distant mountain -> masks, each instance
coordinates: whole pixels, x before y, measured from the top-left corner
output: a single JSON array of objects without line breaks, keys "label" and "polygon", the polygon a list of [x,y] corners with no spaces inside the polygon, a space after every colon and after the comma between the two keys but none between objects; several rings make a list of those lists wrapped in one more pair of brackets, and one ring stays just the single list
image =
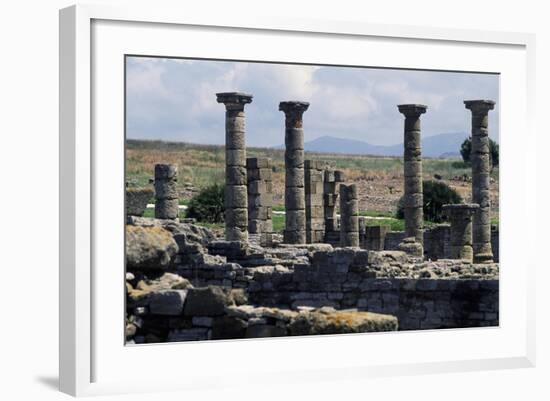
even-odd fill
[{"label": "distant mountain", "polygon": [[[381,145],[374,145],[364,141],[327,136],[323,136],[307,142],[304,145],[306,151],[322,153],[332,153],[355,154],[385,156],[403,156],[403,144],[389,145],[385,146]],[[468,134],[462,133],[450,133],[427,137],[422,139],[422,155],[428,157],[444,157],[449,158],[456,157],[460,157],[459,149],[461,144],[468,136]],[[285,146],[277,146],[280,148]]]}]

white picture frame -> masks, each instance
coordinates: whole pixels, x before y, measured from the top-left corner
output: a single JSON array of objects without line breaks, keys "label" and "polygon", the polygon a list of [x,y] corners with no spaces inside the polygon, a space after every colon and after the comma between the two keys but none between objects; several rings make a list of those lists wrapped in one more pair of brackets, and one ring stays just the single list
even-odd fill
[{"label": "white picture frame", "polygon": [[[534,311],[534,258],[528,238],[514,238],[514,228],[532,225],[536,220],[536,209],[529,206],[535,160],[522,145],[523,141],[535,142],[531,125],[534,102],[534,35],[526,34],[326,21],[267,18],[244,14],[239,20],[151,8],[118,8],[79,5],[60,10],[60,390],[73,395],[87,395],[236,385],[235,374],[212,369],[206,362],[209,357],[236,358],[235,369],[256,381],[289,380],[319,380],[401,374],[461,371],[535,366]],[[125,347],[122,338],[123,275],[116,275],[124,270],[120,237],[122,229],[107,230],[109,222],[123,228],[123,187],[110,195],[112,189],[123,183],[120,179],[124,133],[118,130],[123,119],[120,55],[133,54],[176,56],[198,56],[178,43],[177,35],[192,35],[204,52],[221,59],[248,59],[329,63],[348,57],[348,64],[377,66],[384,55],[384,67],[449,69],[454,57],[465,55],[455,70],[501,72],[501,214],[505,215],[501,227],[501,327],[493,328],[282,339],[251,340]],[[177,374],[170,374],[178,354],[194,362]],[[353,55],[348,46],[367,46],[375,60],[367,64],[359,51]],[[219,35],[247,42],[237,50],[232,46],[219,47]],[[269,56],[254,47],[255,35],[261,35],[272,52]],[[134,365],[138,356],[143,362],[141,376],[132,370],[126,375],[121,367]],[[254,369],[239,365],[239,355],[246,355]],[[284,365],[284,353],[294,356],[290,367]],[[320,44],[334,52],[319,57]],[[107,260],[115,266],[111,271],[101,270]],[[275,44],[287,40],[284,52]],[[388,54],[389,45],[401,51]],[[453,340],[453,350],[443,345]],[[391,347],[392,353],[376,352]],[[337,39],[341,53],[333,46]],[[411,342],[422,351],[411,349]],[[363,349],[367,356],[353,350]],[[322,358],[315,351],[321,348]]]}]

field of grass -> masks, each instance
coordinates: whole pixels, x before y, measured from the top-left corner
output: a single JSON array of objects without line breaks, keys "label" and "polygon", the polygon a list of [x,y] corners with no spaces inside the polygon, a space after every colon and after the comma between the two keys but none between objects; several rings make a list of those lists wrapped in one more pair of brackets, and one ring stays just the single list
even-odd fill
[{"label": "field of grass", "polygon": [[[224,165],[225,155],[223,146],[215,145],[203,145],[157,141],[149,141],[127,140],[126,158],[127,180],[130,186],[143,186],[148,185],[149,179],[153,178],[154,164],[159,163],[173,163],[179,165],[179,178],[178,185],[183,188],[189,186],[200,188],[215,183],[224,183]],[[326,161],[338,169],[345,170],[348,180],[367,179],[401,176],[403,169],[402,159],[398,157],[385,157],[316,153],[306,152],[306,159]],[[436,159],[424,158],[423,163],[424,176],[432,176],[438,173],[443,179],[447,179],[469,173],[471,169],[455,159]],[[247,157],[267,157],[272,159],[273,167],[273,178],[276,185],[282,183],[284,179],[284,150],[267,148],[247,148]],[[498,170],[494,170],[492,177],[498,180]]]},{"label": "field of grass", "polygon": [[[180,204],[187,204],[192,196],[200,189],[215,183],[224,184],[224,171],[225,151],[223,146],[149,141],[128,140],[126,152],[126,180],[131,188],[149,186],[154,173],[154,164],[159,163],[173,163],[179,166],[178,187],[180,194]],[[364,196],[360,200],[361,215],[368,217],[366,221],[367,225],[389,225],[393,231],[403,230],[405,221],[394,218],[396,203],[402,193],[403,171],[403,158],[318,153],[306,152],[306,159],[322,160],[345,172],[347,182],[358,182],[360,195]],[[424,179],[433,179],[435,175],[446,181],[459,191],[467,202],[471,184],[453,180],[453,178],[471,174],[471,168],[456,159],[439,159],[423,158]],[[274,211],[284,211],[284,150],[267,148],[247,148],[247,156],[272,158],[273,174]],[[498,169],[494,169],[491,176],[494,184],[493,215],[492,224],[498,224]],[[282,232],[284,225],[284,214],[273,214],[273,223],[275,232]],[[147,210],[146,216],[153,216],[153,210]],[[426,227],[434,224],[426,221]],[[215,225],[211,228],[221,228],[221,225]]]}]

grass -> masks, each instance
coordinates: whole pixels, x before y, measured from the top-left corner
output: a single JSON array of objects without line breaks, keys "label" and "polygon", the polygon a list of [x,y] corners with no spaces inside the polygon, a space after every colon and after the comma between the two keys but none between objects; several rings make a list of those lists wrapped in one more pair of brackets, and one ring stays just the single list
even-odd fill
[{"label": "grass", "polygon": [[[179,167],[179,175],[178,186],[183,189],[187,187],[201,188],[216,183],[220,184],[224,182],[224,169],[225,151],[223,146],[217,145],[204,145],[174,142],[126,140],[126,179],[131,187],[147,186],[154,173],[154,163],[176,163]],[[366,179],[376,176],[402,176],[403,170],[403,162],[401,157],[388,157],[318,153],[306,152],[306,158],[325,161],[336,168],[344,170],[349,180]],[[465,174],[470,174],[470,167],[455,159],[439,159],[423,158],[423,167],[425,176],[441,175],[444,179],[448,179]],[[284,150],[267,148],[247,148],[247,157],[267,157],[272,159],[274,185],[284,185]],[[498,179],[498,168],[491,173],[493,178]]]}]

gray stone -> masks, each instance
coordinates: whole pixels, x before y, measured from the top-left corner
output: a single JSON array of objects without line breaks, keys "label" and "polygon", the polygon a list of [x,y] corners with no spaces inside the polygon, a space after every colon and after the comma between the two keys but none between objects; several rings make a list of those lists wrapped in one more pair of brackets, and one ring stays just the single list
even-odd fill
[{"label": "gray stone", "polygon": [[232,301],[228,295],[219,287],[213,286],[208,287],[188,289],[187,300],[185,304],[184,313],[185,316],[220,316],[224,314],[226,306],[230,305]]},{"label": "gray stone", "polygon": [[481,208],[474,214],[473,221],[473,245],[474,261],[479,262],[491,262],[493,258],[490,237],[490,225],[486,224],[490,217],[490,196],[489,192],[490,180],[489,175],[490,171],[490,167],[488,127],[488,112],[494,108],[494,101],[488,100],[469,100],[464,102],[465,107],[472,111],[472,151],[471,155],[472,173],[472,202],[478,204]]},{"label": "gray stone", "polygon": [[144,188],[126,188],[126,214],[133,216],[143,216],[145,210],[148,203],[152,202],[154,196],[154,192],[152,189]]},{"label": "gray stone", "polygon": [[151,293],[149,297],[149,309],[151,314],[159,315],[176,316],[181,315],[187,294],[187,290],[163,290]]}]

